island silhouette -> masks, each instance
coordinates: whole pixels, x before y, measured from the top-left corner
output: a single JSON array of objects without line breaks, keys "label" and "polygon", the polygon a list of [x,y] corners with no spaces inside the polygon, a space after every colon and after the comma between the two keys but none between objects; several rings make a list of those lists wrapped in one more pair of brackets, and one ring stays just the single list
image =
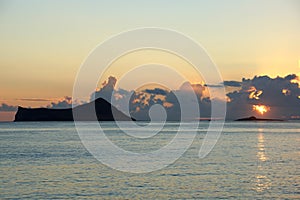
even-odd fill
[{"label": "island silhouette", "polygon": [[283,121],[285,120],[277,119],[272,119],[258,118],[254,116],[250,116],[252,117],[242,118],[235,120],[236,121]]},{"label": "island silhouette", "polygon": [[73,111],[76,116],[75,120],[80,121],[97,121],[95,120],[102,121],[131,121],[131,120],[135,121],[135,119],[130,117],[126,115],[120,111],[118,109],[102,98],[99,98],[94,101],[72,108],[61,109],[39,108],[24,108],[19,106],[17,111],[15,115],[15,122],[22,121],[74,121]]}]

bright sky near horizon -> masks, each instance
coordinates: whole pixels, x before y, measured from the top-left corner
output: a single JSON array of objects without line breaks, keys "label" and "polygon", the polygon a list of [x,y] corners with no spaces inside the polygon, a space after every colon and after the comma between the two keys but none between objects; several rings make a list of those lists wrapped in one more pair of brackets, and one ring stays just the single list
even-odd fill
[{"label": "bright sky near horizon", "polygon": [[[240,80],[244,77],[251,78],[256,75],[282,76],[299,72],[300,48],[300,1],[296,0],[236,0],[220,1],[216,0],[208,1],[201,0],[187,1],[92,1],[50,0],[46,1],[30,0],[25,1],[17,0],[0,0],[0,89],[1,93],[0,102],[15,105],[33,106],[44,105],[46,102],[36,101],[22,101],[18,99],[31,98],[58,98],[72,95],[73,84],[78,69],[91,50],[111,36],[124,31],[140,27],[160,27],[176,30],[193,38],[205,48],[218,67],[224,80]],[[129,89],[134,87],[129,81],[125,86]],[[111,75],[118,74],[113,70]]]}]

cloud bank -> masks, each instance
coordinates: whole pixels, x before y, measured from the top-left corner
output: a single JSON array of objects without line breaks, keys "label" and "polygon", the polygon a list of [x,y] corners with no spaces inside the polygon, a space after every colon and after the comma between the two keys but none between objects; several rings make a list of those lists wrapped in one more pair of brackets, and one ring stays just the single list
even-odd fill
[{"label": "cloud bank", "polygon": [[[111,76],[108,80],[103,83],[101,88],[90,95],[90,101],[100,97],[105,99],[110,102],[120,110],[138,120],[150,120],[149,111],[152,106],[157,104],[165,109],[167,116],[167,120],[180,120],[181,112],[180,105],[176,96],[184,97],[185,104],[194,104],[199,106],[201,118],[210,118],[211,112],[211,100],[207,89],[211,88],[216,90],[223,85],[229,88],[227,95],[227,119],[235,119],[243,117],[253,116],[268,118],[295,119],[300,119],[300,79],[296,74],[293,74],[283,77],[270,78],[269,76],[256,76],[251,79],[244,78],[240,81],[229,80],[224,82],[219,85],[192,84],[188,82],[183,83],[177,90],[167,90],[163,88],[157,88],[145,89],[141,91],[130,91],[119,88],[115,89],[117,79]],[[46,107],[49,108],[59,109],[72,107],[72,98],[67,96],[63,98],[52,102]],[[17,107],[2,103],[0,106],[0,111],[5,112],[17,111]],[[196,102],[191,99],[194,94],[197,97]],[[87,102],[77,102],[77,105]],[[186,116],[187,118],[192,119],[193,116]],[[45,99],[33,99],[39,101]]]},{"label": "cloud bank", "polygon": [[269,111],[264,114],[265,117],[280,118],[291,118],[295,117],[300,116],[300,91],[299,84],[296,80],[299,78],[294,74],[285,77],[281,77],[271,78],[267,76],[256,76],[252,79],[242,79],[241,85],[241,89],[227,94],[229,98],[227,113],[227,118],[232,119],[239,117],[252,115],[257,114],[253,109],[254,105],[264,105],[269,107]]},{"label": "cloud bank", "polygon": [[[197,103],[200,108],[200,114],[201,118],[210,118],[211,100],[208,94],[208,88],[218,88],[223,85],[231,88],[231,92],[227,93],[227,119],[234,119],[251,116],[288,119],[295,118],[300,118],[300,104],[300,94],[299,77],[294,74],[283,77],[270,78],[269,76],[256,76],[251,79],[243,78],[241,82],[231,80],[225,81],[219,85],[210,85],[192,84],[188,82],[183,83],[179,89],[170,91],[161,88],[147,89],[139,92],[135,91],[129,91],[122,89],[115,90],[116,78],[110,77],[108,81],[104,83],[102,88],[91,95],[91,99],[101,97],[110,100],[117,107],[125,113],[129,101],[129,112],[132,117],[141,120],[149,120],[149,109],[156,104],[163,106],[167,112],[168,120],[179,120],[180,116],[180,105],[175,95],[185,96],[186,102],[190,104],[196,102],[190,102],[191,95],[196,94],[197,98]],[[266,111],[262,113],[254,107],[263,105],[266,107]]]}]

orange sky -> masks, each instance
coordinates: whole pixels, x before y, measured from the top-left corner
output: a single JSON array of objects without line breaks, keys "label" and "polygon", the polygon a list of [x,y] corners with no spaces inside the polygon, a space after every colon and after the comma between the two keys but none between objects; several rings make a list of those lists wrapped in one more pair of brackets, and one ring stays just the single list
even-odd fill
[{"label": "orange sky", "polygon": [[[298,64],[300,59],[300,11],[300,1],[288,0],[261,1],[257,0],[249,1],[229,1],[225,2],[215,1],[201,2],[203,1],[178,2],[174,3],[158,2],[154,4],[149,2],[137,2],[130,4],[123,2],[97,2],[93,4],[85,2],[73,2],[70,8],[70,3],[59,1],[46,1],[42,2],[30,1],[13,1],[3,0],[0,6],[0,22],[1,26],[0,39],[1,44],[0,49],[0,103],[35,107],[48,105],[52,101],[63,97],[72,95],[73,84],[78,70],[81,64],[91,51],[100,43],[117,33],[139,27],[161,27],[177,30],[191,37],[204,47],[219,68],[224,80],[240,80],[244,77],[251,78],[256,75],[282,76],[299,72]],[[170,65],[183,74],[192,82],[201,82],[199,78],[185,62],[171,55],[149,51],[131,54],[115,62],[101,80],[105,80],[110,75],[118,77],[131,67],[144,62],[156,61]],[[160,74],[160,70],[155,70],[146,74],[133,74],[137,82]],[[175,75],[168,78],[174,90],[183,82]],[[130,89],[137,87],[131,81],[121,83],[123,88]],[[34,98],[45,99],[50,101],[29,101],[19,100],[25,98]],[[1,112],[0,120],[10,114]],[[164,9],[168,7],[168,12]]]}]

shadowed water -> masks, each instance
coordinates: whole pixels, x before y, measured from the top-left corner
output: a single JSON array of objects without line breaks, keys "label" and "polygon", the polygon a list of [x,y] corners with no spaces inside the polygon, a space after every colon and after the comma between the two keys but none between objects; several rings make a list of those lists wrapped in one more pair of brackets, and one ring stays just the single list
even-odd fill
[{"label": "shadowed water", "polygon": [[[161,170],[144,174],[136,174],[126,173],[114,170],[102,164],[93,157],[83,146],[72,122],[32,122],[28,123],[0,123],[0,139],[1,146],[0,163],[1,167],[0,180],[0,198],[27,198],[34,199],[57,198],[92,198],[97,199],[102,198],[150,198],[205,198],[254,198],[258,199],[273,198],[300,198],[300,159],[299,155],[300,139],[300,122],[270,123],[234,122],[226,123],[223,133],[213,151],[203,159],[198,159],[198,152],[204,137],[208,122],[201,122],[198,132],[193,144],[185,154],[173,164]],[[156,150],[170,141],[176,132],[178,123],[167,123],[162,132],[153,138],[145,140],[131,138],[120,131],[114,122],[106,122],[102,124],[109,139],[119,146],[127,150],[137,152],[144,152]],[[188,128],[185,134],[189,134]]]}]

